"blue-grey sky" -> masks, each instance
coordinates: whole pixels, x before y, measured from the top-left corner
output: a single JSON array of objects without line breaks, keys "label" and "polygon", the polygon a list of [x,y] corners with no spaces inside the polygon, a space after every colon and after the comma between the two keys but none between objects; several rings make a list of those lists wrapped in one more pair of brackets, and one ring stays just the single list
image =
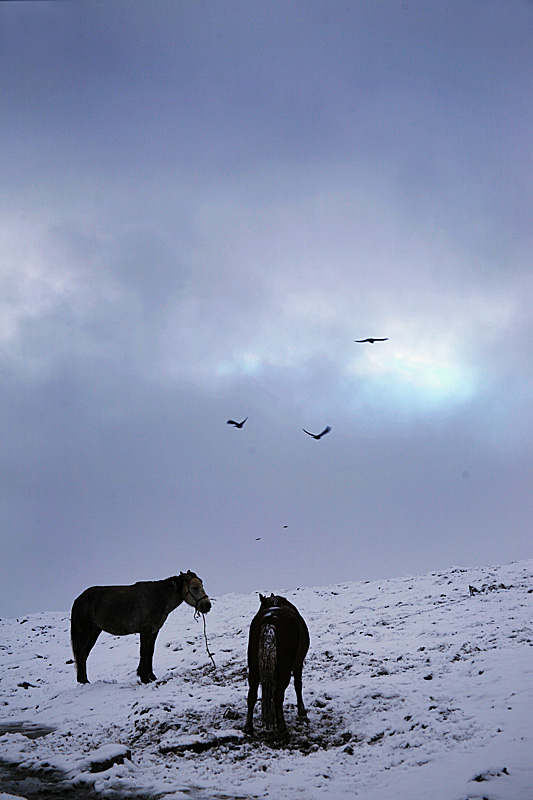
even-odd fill
[{"label": "blue-grey sky", "polygon": [[[210,595],[361,580],[530,557],[533,465],[533,273],[531,255],[533,207],[533,4],[527,1],[299,0],[190,2],[12,2],[0,4],[2,106],[1,155],[1,218],[2,616],[66,608],[87,585],[161,578],[191,568],[201,575]],[[304,433],[328,426],[333,430],[317,442]],[[373,345],[353,342],[369,336],[389,338]],[[225,422],[249,417],[240,431]]]}]

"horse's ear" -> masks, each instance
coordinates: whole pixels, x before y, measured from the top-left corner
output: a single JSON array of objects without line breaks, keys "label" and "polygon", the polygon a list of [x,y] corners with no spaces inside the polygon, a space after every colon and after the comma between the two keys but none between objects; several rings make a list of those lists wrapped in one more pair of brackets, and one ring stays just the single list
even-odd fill
[{"label": "horse's ear", "polygon": [[260,603],[263,604],[263,602],[267,599],[260,593],[259,593]]}]

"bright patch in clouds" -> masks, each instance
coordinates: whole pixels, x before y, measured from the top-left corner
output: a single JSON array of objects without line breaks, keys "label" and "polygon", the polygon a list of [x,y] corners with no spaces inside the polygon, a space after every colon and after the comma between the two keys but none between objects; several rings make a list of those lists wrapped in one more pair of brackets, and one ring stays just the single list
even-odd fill
[{"label": "bright patch in clouds", "polygon": [[216,366],[216,373],[219,375],[229,375],[237,373],[247,375],[256,375],[261,369],[262,363],[262,359],[257,353],[249,352],[245,352],[238,355],[232,360],[220,360]]},{"label": "bright patch in clouds", "polygon": [[442,299],[441,306],[436,301],[432,314],[430,309],[422,316],[406,312],[407,320],[390,319],[381,324],[378,335],[389,335],[388,342],[357,346],[363,348],[353,355],[347,368],[348,375],[356,379],[366,401],[383,402],[408,409],[418,407],[430,409],[460,404],[471,399],[489,379],[481,367],[479,355],[487,349],[495,338],[502,336],[512,322],[515,311],[514,304],[506,298],[469,298],[450,296]]},{"label": "bright patch in clouds", "polygon": [[442,352],[429,353],[425,347],[422,352],[419,348],[391,347],[389,353],[377,354],[370,354],[362,360],[352,361],[349,367],[349,372],[366,383],[365,396],[384,398],[395,405],[399,400],[403,406],[435,406],[465,402],[476,392],[477,376],[471,366],[464,363],[451,351]]},{"label": "bright patch in clouds", "polygon": [[[363,321],[354,326],[352,302],[346,296],[330,293],[321,297],[312,290],[278,298],[268,322],[255,331],[245,350],[240,348],[216,364],[217,375],[259,375],[265,370],[290,370],[294,379],[307,381],[311,373],[324,365],[331,381],[337,376],[348,388],[358,407],[363,403],[378,404],[404,411],[419,409],[432,410],[457,406],[473,398],[490,378],[480,366],[479,354],[489,348],[494,339],[503,335],[512,321],[515,307],[504,298],[465,298],[454,295],[433,298],[422,315],[405,306],[405,319],[382,316],[374,300],[364,305]],[[383,342],[356,344],[354,338],[368,336],[389,337]],[[323,387],[323,398],[330,397],[335,387]],[[371,325],[365,318],[375,320]]]}]

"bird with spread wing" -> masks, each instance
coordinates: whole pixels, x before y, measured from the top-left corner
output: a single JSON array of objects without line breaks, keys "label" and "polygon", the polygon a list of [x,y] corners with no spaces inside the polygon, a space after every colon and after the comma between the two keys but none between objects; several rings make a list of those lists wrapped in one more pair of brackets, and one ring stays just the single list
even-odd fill
[{"label": "bird with spread wing", "polygon": [[227,420],[227,424],[229,424],[233,425],[237,428],[242,428],[248,418],[247,416],[243,421],[239,422],[235,421],[231,419]]},{"label": "bird with spread wing", "polygon": [[302,429],[305,433],[309,435],[315,439],[318,440],[323,436],[331,431],[331,426],[326,426],[326,427],[322,432],[318,434],[314,434],[304,429]]}]

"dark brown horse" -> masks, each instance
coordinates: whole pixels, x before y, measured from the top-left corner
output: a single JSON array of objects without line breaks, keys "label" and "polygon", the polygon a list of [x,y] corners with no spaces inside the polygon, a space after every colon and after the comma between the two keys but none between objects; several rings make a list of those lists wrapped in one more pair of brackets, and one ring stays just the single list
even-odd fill
[{"label": "dark brown horse", "polygon": [[262,688],[262,719],[265,730],[283,734],[286,730],[283,709],[284,695],[292,674],[297,698],[298,716],[306,719],[307,715],[302,696],[302,666],[309,647],[310,639],[306,623],[294,605],[285,598],[271,594],[268,598],[260,595],[261,607],[251,622],[248,649],[248,673],[249,686],[247,719],[244,731],[253,735],[253,712],[256,705],[259,682]]},{"label": "dark brown horse", "polygon": [[115,635],[124,635],[140,633],[140,660],[137,673],[143,683],[155,680],[152,663],[156,638],[169,613],[184,601],[201,613],[207,613],[211,607],[211,603],[198,576],[189,570],[185,573],[159,581],[138,582],[132,585],[118,586],[96,586],[86,589],[73,603],[71,614],[71,642],[77,669],[77,680],[81,683],[88,683],[86,668],[87,658],[102,630]]}]

